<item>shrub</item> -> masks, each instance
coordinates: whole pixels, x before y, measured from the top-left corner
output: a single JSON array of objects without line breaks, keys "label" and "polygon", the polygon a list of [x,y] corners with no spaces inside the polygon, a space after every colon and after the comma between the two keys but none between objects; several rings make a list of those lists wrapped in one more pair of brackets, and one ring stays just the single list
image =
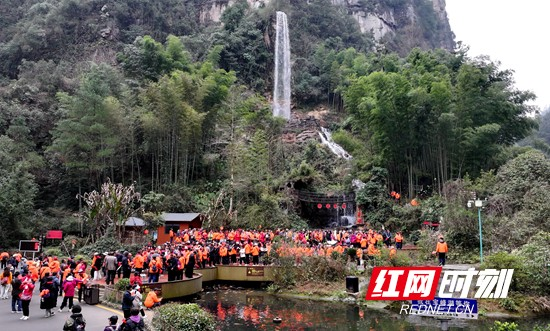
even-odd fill
[{"label": "shrub", "polygon": [[520,259],[524,261],[526,277],[530,281],[525,282],[528,287],[526,289],[530,292],[535,293],[538,295],[545,295],[550,293],[550,248],[547,243],[550,242],[550,233],[542,231],[532,237],[527,244],[521,247],[518,253]]},{"label": "shrub", "polygon": [[275,260],[275,266],[276,266],[273,270],[273,284],[278,288],[288,288],[295,285],[297,276],[297,269],[295,266],[295,258],[291,256],[283,256]]},{"label": "shrub", "polygon": [[519,331],[519,329],[516,323],[512,322],[505,322],[495,321],[493,326],[492,326],[490,330],[493,331]]},{"label": "shrub", "polygon": [[487,256],[482,266],[482,269],[492,268],[493,269],[514,269],[514,273],[512,279],[510,287],[511,290],[518,291],[524,289],[531,280],[527,277],[525,266],[521,257],[517,255],[504,252],[499,252],[494,254]]},{"label": "shrub", "polygon": [[86,241],[86,238],[80,238],[76,236],[72,235],[69,235],[64,237],[62,242],[59,246],[60,250],[62,248],[64,253],[66,248],[69,251],[70,255],[75,255],[79,250],[81,248],[85,245]]},{"label": "shrub", "polygon": [[430,230],[421,230],[418,236],[418,240],[416,244],[419,249],[418,252],[418,258],[421,262],[431,260],[434,258],[431,253],[435,249],[437,241],[437,235],[439,234]]},{"label": "shrub", "polygon": [[411,258],[409,257],[407,253],[401,252],[398,251],[394,258],[390,259],[388,255],[389,265],[394,266],[412,266],[413,262]]},{"label": "shrub", "polygon": [[44,254],[46,255],[53,256],[61,257],[62,253],[63,254],[61,250],[59,248],[55,247],[49,247],[44,250]]},{"label": "shrub", "polygon": [[356,257],[357,249],[353,248],[348,248],[346,251],[347,254],[350,258],[351,256],[352,262]]},{"label": "shrub", "polygon": [[212,315],[199,307],[197,304],[183,304],[171,303],[162,306],[156,309],[152,323],[154,331],[177,331],[181,330],[192,331],[216,331],[216,323]]},{"label": "shrub", "polygon": [[300,269],[300,273],[298,273],[298,280],[306,282],[312,281],[319,282],[329,282],[341,280],[345,277],[345,263],[341,260],[336,260],[320,256],[312,256],[304,259]]},{"label": "shrub", "polygon": [[514,312],[518,311],[518,308],[513,298],[509,297],[507,298],[505,298],[500,301],[499,302],[499,306],[509,311]]},{"label": "shrub", "polygon": [[125,291],[127,286],[131,284],[130,283],[129,279],[125,278],[121,278],[123,279],[119,279],[118,282],[115,283],[115,289],[119,291]]}]

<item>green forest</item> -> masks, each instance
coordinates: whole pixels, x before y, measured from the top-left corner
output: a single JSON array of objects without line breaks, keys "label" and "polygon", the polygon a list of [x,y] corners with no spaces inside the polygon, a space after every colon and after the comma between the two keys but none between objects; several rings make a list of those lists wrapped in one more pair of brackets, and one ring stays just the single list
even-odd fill
[{"label": "green forest", "polygon": [[[289,186],[320,193],[353,191],[352,180],[358,179],[366,183],[355,195],[369,225],[404,231],[408,240],[420,240],[422,221],[439,222],[454,250],[477,253],[477,211],[465,206],[475,196],[486,200],[484,229],[488,250],[510,250],[528,245],[531,238],[548,238],[550,208],[546,198],[550,187],[550,113],[529,105],[537,96],[515,88],[513,70],[502,68],[497,59],[469,56],[467,47],[459,43],[454,50],[402,48],[397,37],[382,47],[367,33],[361,33],[356,21],[347,12],[325,0],[307,1],[281,0],[253,9],[243,0],[224,10],[220,24],[202,24],[198,18],[203,0],[127,0],[108,3],[95,0],[3,0],[0,4],[0,227],[0,246],[15,247],[18,240],[39,236],[56,227],[80,240],[94,240],[114,230],[121,237],[120,226],[127,216],[140,215],[155,229],[160,212],[203,212],[206,227],[303,228],[320,225],[306,218]],[[275,11],[284,10],[289,16],[292,57],[292,112],[303,114],[321,108],[329,110],[325,120],[335,140],[354,157],[350,162],[337,158],[315,138],[300,144],[284,142],[287,122],[271,115],[270,97],[272,85]],[[421,10],[423,38],[435,37],[438,26],[427,0],[409,1]],[[407,1],[380,0],[378,5],[399,8]],[[391,191],[401,192],[402,199],[397,203],[388,196]],[[102,210],[102,194],[114,208]],[[407,203],[414,198],[421,202],[417,208]],[[375,6],[374,1],[362,1],[363,7]]]}]

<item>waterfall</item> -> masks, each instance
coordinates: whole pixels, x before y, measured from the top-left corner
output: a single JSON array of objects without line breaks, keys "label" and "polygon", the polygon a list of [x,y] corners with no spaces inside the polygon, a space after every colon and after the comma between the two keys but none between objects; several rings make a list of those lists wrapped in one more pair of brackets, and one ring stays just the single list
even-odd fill
[{"label": "waterfall", "polygon": [[277,13],[276,31],[275,54],[274,88],[273,97],[273,116],[279,116],[289,120],[290,118],[290,100],[291,96],[290,83],[291,78],[290,57],[290,48],[287,18],[286,13],[278,11]]},{"label": "waterfall", "polygon": [[321,132],[319,132],[320,137],[323,144],[327,145],[332,152],[339,157],[348,160],[352,158],[352,156],[348,153],[339,145],[332,140],[331,132],[328,129],[321,127]]}]

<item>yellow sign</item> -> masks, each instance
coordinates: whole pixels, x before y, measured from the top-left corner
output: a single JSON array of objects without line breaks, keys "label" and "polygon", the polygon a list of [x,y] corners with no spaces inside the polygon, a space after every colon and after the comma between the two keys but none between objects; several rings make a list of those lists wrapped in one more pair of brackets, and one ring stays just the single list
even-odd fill
[{"label": "yellow sign", "polygon": [[264,275],[264,267],[262,266],[250,266],[252,267],[247,267],[247,276],[256,276],[263,277]]}]

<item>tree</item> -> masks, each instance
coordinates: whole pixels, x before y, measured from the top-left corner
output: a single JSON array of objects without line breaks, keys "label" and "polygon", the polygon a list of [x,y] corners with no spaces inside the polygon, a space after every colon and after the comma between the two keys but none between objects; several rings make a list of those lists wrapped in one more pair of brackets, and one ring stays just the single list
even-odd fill
[{"label": "tree", "polygon": [[370,226],[375,227],[379,225],[384,225],[390,216],[392,207],[388,195],[386,183],[388,174],[386,169],[374,167],[371,172],[371,177],[364,187],[357,192],[356,201],[363,209],[366,221]]},{"label": "tree", "polygon": [[83,214],[85,221],[93,231],[91,234],[92,243],[104,236],[110,227],[113,231],[117,239],[121,241],[124,235],[125,223],[129,217],[139,214],[141,210],[139,203],[141,197],[140,193],[135,191],[134,185],[126,186],[119,184],[113,184],[109,180],[101,185],[101,190],[88,192],[76,198],[82,198],[86,204],[86,209]]},{"label": "tree", "polygon": [[189,71],[191,66],[189,55],[184,49],[181,41],[177,36],[169,35],[164,46],[160,43],[156,41],[150,36],[139,37],[130,45],[126,45],[122,53],[118,53],[118,59],[127,74],[131,77],[141,80],[149,80],[156,81],[162,76],[170,73],[175,70]]},{"label": "tree", "polygon": [[37,235],[33,233],[26,233],[29,227],[31,217],[34,206],[34,202],[38,189],[34,181],[34,176],[29,173],[29,163],[17,147],[17,143],[3,134],[0,138],[0,213],[2,216],[0,219],[0,226],[2,230],[0,233],[0,241],[6,246],[15,246],[18,239]]},{"label": "tree", "polygon": [[68,169],[71,176],[77,181],[79,186],[88,184],[92,187],[99,187],[105,177],[114,177],[116,167],[120,164],[119,158],[125,156],[119,152],[123,137],[119,133],[124,132],[122,107],[118,99],[121,93],[120,76],[112,67],[104,64],[92,66],[91,70],[84,75],[79,88],[74,96],[63,92],[58,95],[60,106],[65,115],[53,131],[53,142],[49,150],[57,155]]},{"label": "tree", "polygon": [[[459,54],[451,54],[440,51],[430,52],[413,50],[404,61],[394,61],[382,55],[375,61],[360,62],[366,72],[375,71],[367,75],[357,75],[358,69],[352,67],[350,85],[338,87],[343,90],[346,109],[351,116],[349,122],[353,133],[372,143],[379,158],[377,165],[387,168],[389,172],[390,185],[401,191],[407,191],[410,198],[414,197],[416,185],[433,185],[441,190],[444,182],[452,178],[460,178],[467,174],[478,176],[482,170],[496,169],[500,164],[500,155],[504,148],[511,145],[529,134],[535,125],[535,121],[527,116],[532,108],[525,103],[533,98],[532,92],[515,90],[511,71],[500,71],[499,65],[486,58],[468,59]],[[378,69],[381,63],[390,70]]]}]

